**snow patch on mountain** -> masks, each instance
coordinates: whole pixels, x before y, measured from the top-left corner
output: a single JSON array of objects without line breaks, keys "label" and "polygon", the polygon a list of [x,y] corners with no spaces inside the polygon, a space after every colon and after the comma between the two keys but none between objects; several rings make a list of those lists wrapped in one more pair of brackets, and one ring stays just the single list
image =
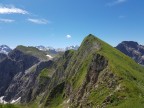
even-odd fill
[{"label": "snow patch on mountain", "polygon": [[[4,99],[4,96],[1,96],[0,99],[0,103],[3,104],[7,104],[8,102],[7,103]],[[14,104],[14,103],[18,103],[21,99],[21,97],[20,97],[15,100],[13,100],[10,102],[8,103]]]},{"label": "snow patch on mountain", "polygon": [[9,46],[5,45],[0,45],[0,53],[3,53],[7,55],[11,50],[12,52],[12,50]]},{"label": "snow patch on mountain", "polygon": [[3,101],[4,96],[1,96],[0,99],[0,103],[3,104],[7,104],[8,102],[7,103],[4,99]]},{"label": "snow patch on mountain", "polygon": [[16,100],[12,100],[10,103],[12,104],[20,102],[21,98],[21,97],[17,98]]},{"label": "snow patch on mountain", "polygon": [[47,54],[46,56],[50,59],[54,59],[53,58],[52,56]]}]

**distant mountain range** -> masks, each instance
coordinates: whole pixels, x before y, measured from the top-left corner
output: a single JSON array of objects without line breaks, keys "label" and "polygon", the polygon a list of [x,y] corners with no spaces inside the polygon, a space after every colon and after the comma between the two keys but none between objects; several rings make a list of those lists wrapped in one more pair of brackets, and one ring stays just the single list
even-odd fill
[{"label": "distant mountain range", "polygon": [[69,50],[76,50],[80,47],[78,45],[74,46],[70,46],[65,48],[59,48],[47,47],[40,45],[41,46],[36,46],[36,48],[38,48],[40,50],[44,51],[48,51],[59,52],[63,52]]},{"label": "distant mountain range", "polygon": [[[71,50],[76,50],[80,47],[78,45],[74,46],[70,46],[65,48],[59,48],[47,47],[40,45],[41,46],[37,46],[35,47],[42,51],[50,51],[51,53],[64,52],[65,51],[70,50],[73,49]],[[0,45],[0,53],[6,54],[6,55],[11,51],[13,50],[8,46],[6,45]]]},{"label": "distant mountain range", "polygon": [[[124,41],[122,42],[115,47],[117,49],[133,59],[134,60],[139,64],[144,65],[144,46],[137,43],[138,42],[130,41]],[[56,54],[60,54],[60,52],[64,52],[68,50],[78,50],[79,46],[78,45],[74,46],[70,46],[65,48],[59,48],[47,47],[40,45],[41,46],[36,46],[36,48],[40,50],[45,52],[48,57],[52,57],[58,55]],[[13,50],[8,46],[6,45],[1,45],[0,48],[0,60],[4,57],[6,56],[3,54],[7,54],[6,55]]]},{"label": "distant mountain range", "polygon": [[133,59],[138,63],[144,65],[144,46],[143,45],[139,45],[137,42],[131,41],[124,41],[122,42],[116,46],[116,48],[125,54]]}]

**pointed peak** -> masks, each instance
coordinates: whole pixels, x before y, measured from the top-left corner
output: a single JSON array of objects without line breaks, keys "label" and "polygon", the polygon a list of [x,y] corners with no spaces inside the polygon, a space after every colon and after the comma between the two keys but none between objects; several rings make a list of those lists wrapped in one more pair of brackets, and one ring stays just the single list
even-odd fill
[{"label": "pointed peak", "polygon": [[86,41],[88,41],[100,43],[103,41],[99,39],[99,38],[92,34],[89,34],[89,35],[85,37],[83,42]]},{"label": "pointed peak", "polygon": [[94,35],[90,34],[87,36],[86,36],[81,45],[81,49],[84,48],[82,49],[88,50],[92,50],[93,48],[97,50],[101,49],[101,43],[100,39],[96,38]]},{"label": "pointed peak", "polygon": [[84,40],[92,39],[96,39],[96,37],[92,34],[88,34],[90,35],[86,36]]}]

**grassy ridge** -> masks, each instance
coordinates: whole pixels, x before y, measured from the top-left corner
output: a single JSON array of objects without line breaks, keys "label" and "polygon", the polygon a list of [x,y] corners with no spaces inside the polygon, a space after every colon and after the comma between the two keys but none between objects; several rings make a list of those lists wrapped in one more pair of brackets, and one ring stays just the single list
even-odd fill
[{"label": "grassy ridge", "polygon": [[24,53],[31,55],[32,55],[43,60],[47,60],[46,53],[45,53],[42,51],[41,51],[38,49],[34,47],[27,47],[20,45],[22,46],[18,46],[15,48],[23,52]]},{"label": "grassy ridge", "polygon": [[[98,43],[101,45],[101,49],[95,53],[98,53],[104,56],[108,59],[109,63],[109,68],[115,75],[121,79],[120,81],[121,87],[122,88],[124,88],[124,90],[113,94],[113,97],[110,98],[113,98],[115,102],[116,101],[114,104],[109,105],[109,107],[113,107],[118,105],[118,108],[139,108],[143,107],[144,105],[144,68],[136,63],[130,58],[114,48],[101,40],[97,38],[92,35],[89,35],[89,39],[90,37],[93,43],[97,42]],[[103,93],[103,97],[108,94],[104,94],[106,93],[110,93],[108,92],[106,87],[102,87],[102,90],[106,91]],[[123,100],[116,100],[118,96],[119,98],[120,96],[124,96],[127,98]],[[96,94],[91,94],[92,97],[98,97],[99,93],[97,90],[97,92],[95,91]],[[92,93],[94,93],[93,91]],[[92,101],[94,101],[93,99]],[[141,107],[139,107],[140,105]]]}]

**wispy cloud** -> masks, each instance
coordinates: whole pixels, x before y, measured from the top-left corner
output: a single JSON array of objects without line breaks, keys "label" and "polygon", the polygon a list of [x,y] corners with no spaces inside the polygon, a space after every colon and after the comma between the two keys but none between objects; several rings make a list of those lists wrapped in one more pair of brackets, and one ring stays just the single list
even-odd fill
[{"label": "wispy cloud", "polygon": [[105,5],[109,6],[112,6],[120,4],[126,2],[128,0],[115,0],[112,2],[110,2]]},{"label": "wispy cloud", "polygon": [[15,20],[9,19],[4,19],[0,18],[0,22],[6,23],[10,23],[15,22]]},{"label": "wispy cloud", "polygon": [[50,22],[48,20],[44,19],[34,19],[28,18],[27,20],[30,22],[37,24],[48,24]]},{"label": "wispy cloud", "polygon": [[29,13],[25,10],[18,8],[17,8],[14,6],[5,6],[1,5],[0,8],[0,14],[27,14]]},{"label": "wispy cloud", "polygon": [[66,35],[66,38],[69,39],[73,36],[70,35]]}]

